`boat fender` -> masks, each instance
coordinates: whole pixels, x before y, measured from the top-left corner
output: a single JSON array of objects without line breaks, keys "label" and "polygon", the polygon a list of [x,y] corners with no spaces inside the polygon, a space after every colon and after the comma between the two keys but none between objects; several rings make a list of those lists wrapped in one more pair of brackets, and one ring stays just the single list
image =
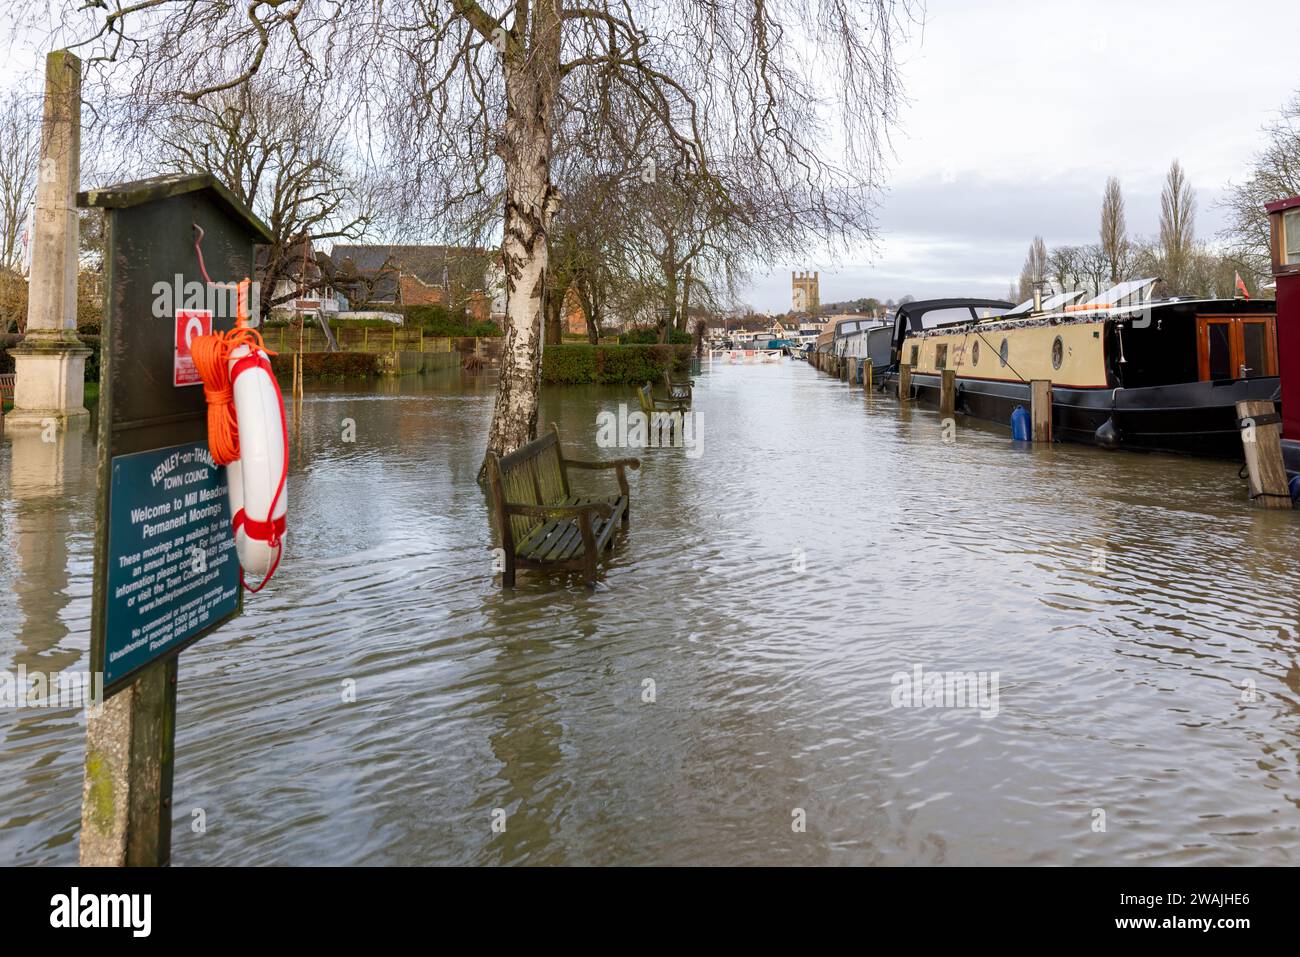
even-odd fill
[{"label": "boat fender", "polygon": [[1293,502],[1300,501],[1300,473],[1291,477],[1288,484],[1290,494]]},{"label": "boat fender", "polygon": [[1032,427],[1030,415],[1022,405],[1018,405],[1013,409],[1010,419],[1010,423],[1013,441],[1030,441],[1032,437]]},{"label": "boat fender", "polygon": [[1113,418],[1109,418],[1095,430],[1094,436],[1097,446],[1108,449],[1118,449],[1121,443],[1119,431],[1114,423]]}]

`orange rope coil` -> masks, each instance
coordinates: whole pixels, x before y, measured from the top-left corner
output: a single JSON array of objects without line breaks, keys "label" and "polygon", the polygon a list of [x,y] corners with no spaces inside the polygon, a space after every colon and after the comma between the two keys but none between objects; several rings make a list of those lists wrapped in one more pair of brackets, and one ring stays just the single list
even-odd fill
[{"label": "orange rope coil", "polygon": [[247,297],[250,281],[246,279],[238,284],[237,326],[227,332],[195,337],[191,343],[191,355],[204,386],[204,395],[208,405],[208,435],[209,447],[215,462],[220,465],[230,464],[240,457],[239,435],[230,374],[230,353],[243,344],[251,350],[261,350],[269,356],[276,354],[267,349],[259,332],[247,325]]}]

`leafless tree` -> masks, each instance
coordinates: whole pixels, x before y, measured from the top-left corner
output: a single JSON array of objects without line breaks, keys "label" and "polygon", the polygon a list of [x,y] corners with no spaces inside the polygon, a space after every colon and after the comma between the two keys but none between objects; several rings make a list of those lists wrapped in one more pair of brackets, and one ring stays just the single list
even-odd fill
[{"label": "leafless tree", "polygon": [[911,25],[912,0],[739,0],[725,5],[708,0],[414,0],[283,0],[147,0],[106,10],[101,4],[81,15],[82,0],[69,0],[65,22],[77,26],[93,16],[90,44],[101,58],[129,66],[137,98],[182,93],[195,101],[239,86],[267,69],[300,78],[307,87],[354,104],[357,122],[371,125],[375,157],[404,166],[409,196],[430,205],[466,204],[458,224],[484,226],[484,209],[504,210],[502,249],[507,291],[507,330],[488,450],[503,453],[535,434],[549,227],[562,199],[551,178],[557,128],[574,103],[600,82],[619,87],[657,118],[664,135],[690,163],[693,176],[710,177],[721,157],[741,156],[777,190],[820,212],[798,223],[805,235],[825,242],[859,238],[872,228],[871,200],[880,181],[884,140],[901,98],[893,51],[896,38]]},{"label": "leafless tree", "polygon": [[1031,243],[1019,277],[1019,292],[1020,300],[1027,300],[1033,297],[1034,290],[1046,281],[1048,265],[1048,252],[1043,237],[1037,235]]},{"label": "leafless tree", "polygon": [[35,198],[36,175],[39,158],[39,112],[33,108],[34,100],[12,90],[0,100],[0,269],[18,269],[22,253],[20,241],[26,222],[29,209]]},{"label": "leafless tree", "polygon": [[1227,244],[1227,251],[1249,285],[1270,274],[1270,231],[1264,204],[1300,194],[1300,92],[1282,107],[1277,118],[1264,128],[1265,145],[1254,158],[1251,170],[1242,182],[1229,185],[1222,205],[1227,211],[1227,223],[1218,236]]},{"label": "leafless tree", "polygon": [[1107,181],[1103,197],[1100,227],[1100,246],[1108,268],[1110,281],[1113,286],[1124,279],[1128,264],[1129,245],[1125,217],[1125,204],[1119,180],[1111,176]]},{"label": "leafless tree", "polygon": [[[146,121],[157,149],[143,143],[146,155],[156,156],[160,172],[213,172],[250,208],[266,222],[275,240],[264,252],[261,268],[263,314],[301,294],[299,286],[315,273],[316,265],[310,246],[325,241],[360,238],[373,221],[373,192],[354,175],[345,154],[343,133],[344,117],[327,115],[290,83],[275,83],[271,77],[259,76],[240,86],[215,92],[199,101],[168,101],[160,108],[137,110],[136,119]],[[275,292],[282,281],[287,291]]]},{"label": "leafless tree", "polygon": [[1181,292],[1194,244],[1195,192],[1187,181],[1185,172],[1176,158],[1171,163],[1161,195],[1161,205],[1159,241],[1162,258],[1162,276],[1170,292],[1177,294]]}]

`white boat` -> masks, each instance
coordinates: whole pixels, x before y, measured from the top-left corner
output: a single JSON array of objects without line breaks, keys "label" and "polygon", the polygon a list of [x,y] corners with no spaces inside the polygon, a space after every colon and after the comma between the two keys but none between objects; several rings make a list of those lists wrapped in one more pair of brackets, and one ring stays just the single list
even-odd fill
[{"label": "white boat", "polygon": [[780,350],[767,350],[747,349],[745,350],[731,350],[728,354],[728,361],[732,364],[748,364],[771,363],[779,362],[783,354]]}]

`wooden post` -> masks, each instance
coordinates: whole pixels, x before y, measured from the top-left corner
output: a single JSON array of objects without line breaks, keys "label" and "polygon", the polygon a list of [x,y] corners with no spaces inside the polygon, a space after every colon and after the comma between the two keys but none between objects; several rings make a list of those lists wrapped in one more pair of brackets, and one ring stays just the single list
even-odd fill
[{"label": "wooden post", "polygon": [[398,350],[397,333],[397,327],[395,324],[392,331],[392,350],[395,354]]},{"label": "wooden post", "polygon": [[363,351],[368,351],[368,327],[363,327]]},{"label": "wooden post", "polygon": [[1053,439],[1052,429],[1053,423],[1053,395],[1051,380],[1035,379],[1031,381],[1031,412],[1032,442],[1037,443],[1051,443]]},{"label": "wooden post", "polygon": [[897,382],[898,394],[899,401],[909,401],[911,398],[911,373],[912,369],[910,364],[902,363],[899,367],[899,373]]},{"label": "wooden post", "polygon": [[419,352],[424,353],[423,342],[423,330],[421,326],[418,333],[418,346]]},{"label": "wooden post", "polygon": [[82,866],[164,866],[169,862],[172,815],[172,793],[176,707],[177,658],[173,656],[146,667],[132,685],[88,712],[79,859]]},{"label": "wooden post", "polygon": [[939,411],[941,418],[953,418],[955,414],[956,388],[956,371],[952,369],[943,369],[941,373],[941,387]]},{"label": "wooden post", "polygon": [[858,363],[856,357],[848,357],[847,360],[849,364],[848,375],[849,385],[855,385],[859,384],[859,380]]},{"label": "wooden post", "polygon": [[1240,424],[1244,453],[1249,475],[1249,490],[1251,502],[1255,506],[1270,509],[1289,509],[1293,507],[1281,449],[1280,422],[1273,401],[1238,401],[1235,407]]},{"label": "wooden post", "polygon": [[866,391],[869,395],[873,391],[874,377],[873,360],[869,356],[864,363],[863,374],[864,380],[863,384]]}]

